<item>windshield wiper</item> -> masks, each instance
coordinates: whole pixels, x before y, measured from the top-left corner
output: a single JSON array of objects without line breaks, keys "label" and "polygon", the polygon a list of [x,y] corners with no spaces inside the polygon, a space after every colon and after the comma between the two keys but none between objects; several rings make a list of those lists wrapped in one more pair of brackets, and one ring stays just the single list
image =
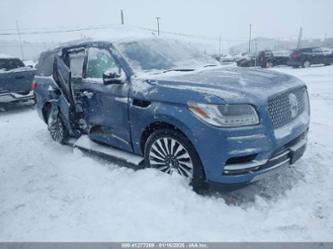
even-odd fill
[{"label": "windshield wiper", "polygon": [[178,71],[183,72],[194,71],[194,69],[188,68],[171,68],[173,69],[164,70],[163,73],[169,72],[172,71]]}]

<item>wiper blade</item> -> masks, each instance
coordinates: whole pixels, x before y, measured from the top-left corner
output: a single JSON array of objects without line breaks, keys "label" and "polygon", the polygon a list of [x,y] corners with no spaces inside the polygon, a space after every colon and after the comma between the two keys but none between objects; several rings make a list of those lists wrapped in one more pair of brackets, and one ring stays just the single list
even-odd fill
[{"label": "wiper blade", "polygon": [[171,68],[173,69],[164,70],[163,73],[169,72],[172,71],[178,71],[183,72],[194,71],[194,69],[188,68]]}]

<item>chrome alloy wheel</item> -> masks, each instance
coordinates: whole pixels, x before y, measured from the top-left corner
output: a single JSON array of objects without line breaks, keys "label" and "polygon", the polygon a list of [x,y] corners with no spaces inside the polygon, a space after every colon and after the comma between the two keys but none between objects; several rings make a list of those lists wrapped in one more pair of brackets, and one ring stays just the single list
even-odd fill
[{"label": "chrome alloy wheel", "polygon": [[170,137],[161,137],[154,141],[150,147],[149,156],[149,160],[150,166],[158,169],[162,171],[171,174],[176,173],[187,178],[192,179],[193,175],[193,164],[189,153],[185,147],[181,143],[175,139]]}]

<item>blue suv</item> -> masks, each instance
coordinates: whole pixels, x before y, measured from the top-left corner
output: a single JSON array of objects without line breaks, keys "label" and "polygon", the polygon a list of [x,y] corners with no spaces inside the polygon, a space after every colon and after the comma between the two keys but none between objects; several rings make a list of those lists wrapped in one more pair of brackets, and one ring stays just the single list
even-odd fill
[{"label": "blue suv", "polygon": [[70,143],[77,147],[106,154],[135,164],[142,167],[152,167],[171,174],[176,173],[188,179],[196,190],[212,184],[246,184],[256,180],[278,168],[292,164],[302,156],[305,150],[310,116],[308,95],[306,85],[295,77],[267,70],[219,66],[214,59],[193,49],[189,44],[173,40],[154,38],[131,38],[104,42],[92,40],[65,45],[41,54],[34,83],[38,114],[47,123],[52,139],[61,143]]}]

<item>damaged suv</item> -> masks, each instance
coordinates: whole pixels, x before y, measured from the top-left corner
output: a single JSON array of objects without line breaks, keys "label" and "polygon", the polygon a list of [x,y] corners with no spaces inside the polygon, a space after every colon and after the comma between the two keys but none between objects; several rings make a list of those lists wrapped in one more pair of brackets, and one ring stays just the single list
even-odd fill
[{"label": "damaged suv", "polygon": [[212,184],[244,184],[252,182],[277,169],[292,164],[302,156],[305,150],[310,117],[308,93],[305,84],[295,77],[267,70],[219,66],[216,61],[192,48],[189,44],[173,40],[154,38],[130,39],[111,41],[86,41],[64,46],[42,53],[37,68],[37,74],[33,83],[39,116],[47,123],[52,139],[62,143],[69,143],[76,147],[109,155],[143,167],[153,167],[167,173],[177,173],[187,178],[196,189]]}]

